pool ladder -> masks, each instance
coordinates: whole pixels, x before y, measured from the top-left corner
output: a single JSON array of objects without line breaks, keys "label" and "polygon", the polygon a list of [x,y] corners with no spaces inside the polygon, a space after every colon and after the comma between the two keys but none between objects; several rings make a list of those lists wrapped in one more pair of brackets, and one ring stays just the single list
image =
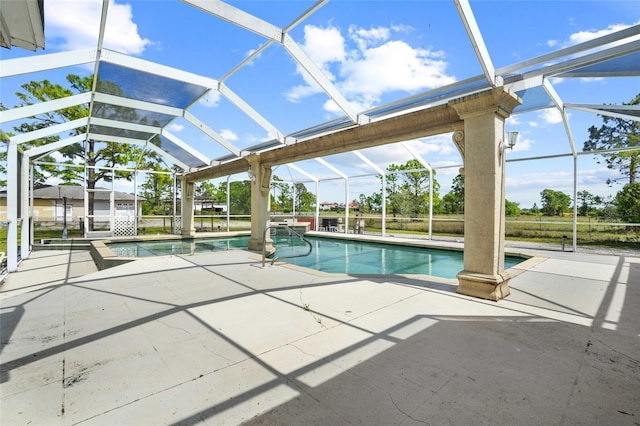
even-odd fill
[{"label": "pool ladder", "polygon": [[264,267],[267,255],[266,254],[266,244],[265,244],[267,232],[272,229],[287,229],[290,237],[292,234],[297,236],[308,245],[308,250],[306,253],[294,255],[275,257],[270,260],[272,265],[278,260],[287,258],[291,258],[304,257],[310,255],[312,251],[312,246],[311,242],[302,235],[289,226],[287,225],[272,225],[265,228],[263,235],[262,263],[263,268]]}]

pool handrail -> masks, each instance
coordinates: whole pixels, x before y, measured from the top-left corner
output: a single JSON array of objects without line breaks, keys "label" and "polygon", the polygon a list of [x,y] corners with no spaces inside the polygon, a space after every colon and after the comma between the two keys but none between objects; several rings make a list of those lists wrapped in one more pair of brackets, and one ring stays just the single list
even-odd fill
[{"label": "pool handrail", "polygon": [[285,256],[275,257],[271,259],[271,266],[278,260],[287,258],[291,258],[304,257],[310,255],[312,251],[312,243],[301,234],[294,229],[288,225],[271,225],[266,227],[263,234],[262,263],[262,267],[266,266],[265,265],[266,253],[266,234],[270,229],[275,228],[283,228],[288,230],[290,237],[292,233],[297,236],[307,244],[309,248],[308,252],[302,254]]}]

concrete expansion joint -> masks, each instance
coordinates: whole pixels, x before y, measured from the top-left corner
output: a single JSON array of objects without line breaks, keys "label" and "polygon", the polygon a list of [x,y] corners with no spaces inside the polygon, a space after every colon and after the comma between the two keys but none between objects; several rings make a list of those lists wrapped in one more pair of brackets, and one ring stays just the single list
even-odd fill
[{"label": "concrete expansion joint", "polygon": [[413,417],[408,413],[399,407],[395,400],[394,400],[392,395],[390,392],[389,395],[390,400],[399,413],[403,415],[407,418],[415,422],[421,423],[422,424],[429,425],[430,423],[417,419]]}]

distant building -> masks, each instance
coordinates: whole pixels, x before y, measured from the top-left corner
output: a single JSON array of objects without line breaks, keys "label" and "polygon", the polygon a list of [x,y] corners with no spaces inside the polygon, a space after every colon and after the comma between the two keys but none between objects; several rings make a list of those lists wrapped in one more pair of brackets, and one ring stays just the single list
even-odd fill
[{"label": "distant building", "polygon": [[[33,221],[63,222],[66,203],[66,221],[77,221],[84,218],[85,214],[84,205],[84,187],[63,185],[61,186],[45,186],[34,189],[33,194]],[[145,199],[137,196],[137,206],[134,206],[135,199],[134,195],[122,192],[113,191],[113,216],[135,216],[136,209],[138,216],[142,214],[142,203]],[[97,188],[94,193],[94,216],[97,221],[108,221],[112,213],[111,206],[111,191],[104,188]],[[0,220],[7,220],[7,191],[3,188],[0,192]]]},{"label": "distant building", "polygon": [[319,206],[319,209],[323,211],[338,210],[339,208],[339,204],[334,202],[329,202],[323,201],[325,202],[321,202]]}]

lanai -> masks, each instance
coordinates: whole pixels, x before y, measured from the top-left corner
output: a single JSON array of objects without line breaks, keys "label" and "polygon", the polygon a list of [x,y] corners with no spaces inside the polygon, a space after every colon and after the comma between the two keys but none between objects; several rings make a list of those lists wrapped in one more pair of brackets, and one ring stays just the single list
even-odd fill
[{"label": "lanai", "polygon": [[[568,78],[638,76],[640,71],[638,25],[583,43],[501,68],[495,69],[469,2],[453,2],[475,56],[468,59],[480,64],[482,74],[365,111],[357,111],[290,35],[292,30],[328,2],[320,1],[286,25],[277,26],[223,2],[184,1],[188,5],[257,35],[265,41],[259,49],[219,78],[170,67],[104,48],[103,43],[110,3],[104,0],[97,46],[93,49],[41,55],[1,61],[0,77],[8,78],[83,64],[93,67],[96,79],[91,92],[58,100],[1,112],[0,122],[5,123],[25,118],[37,113],[82,104],[89,105],[88,117],[40,131],[15,136],[10,139],[8,153],[8,249],[9,271],[16,269],[18,257],[18,229],[22,234],[20,253],[24,259],[29,256],[30,226],[18,226],[28,222],[28,190],[28,164],[40,156],[74,143],[85,143],[89,140],[138,144],[163,156],[168,162],[183,169],[183,212],[192,211],[191,187],[195,181],[251,170],[255,180],[252,202],[252,249],[261,247],[261,231],[267,218],[266,194],[258,188],[269,180],[271,166],[335,153],[435,134],[454,132],[456,145],[463,156],[467,183],[465,245],[465,272],[461,279],[461,291],[487,298],[500,299],[508,290],[500,259],[504,248],[504,156],[500,145],[504,142],[504,119],[510,115],[554,107],[561,112],[567,131],[567,144],[574,161],[578,154],[572,136],[567,110],[572,109],[638,120],[638,108],[615,105],[573,104],[559,97],[550,78]],[[227,79],[272,46],[279,46],[305,71],[344,114],[343,118],[286,134],[265,118],[265,112],[253,107],[227,85]],[[272,136],[272,140],[250,147],[238,148],[192,113],[197,102],[212,92],[220,94]],[[227,153],[214,157],[205,155],[172,133],[167,127],[178,118],[197,128]],[[19,149],[22,143],[83,126],[87,131],[76,137],[61,138],[57,143],[28,150]],[[122,96],[108,93],[96,83],[100,80],[115,82],[124,90]],[[192,234],[193,221],[183,216],[183,234]],[[158,87],[162,87],[162,97],[158,97]]]}]

